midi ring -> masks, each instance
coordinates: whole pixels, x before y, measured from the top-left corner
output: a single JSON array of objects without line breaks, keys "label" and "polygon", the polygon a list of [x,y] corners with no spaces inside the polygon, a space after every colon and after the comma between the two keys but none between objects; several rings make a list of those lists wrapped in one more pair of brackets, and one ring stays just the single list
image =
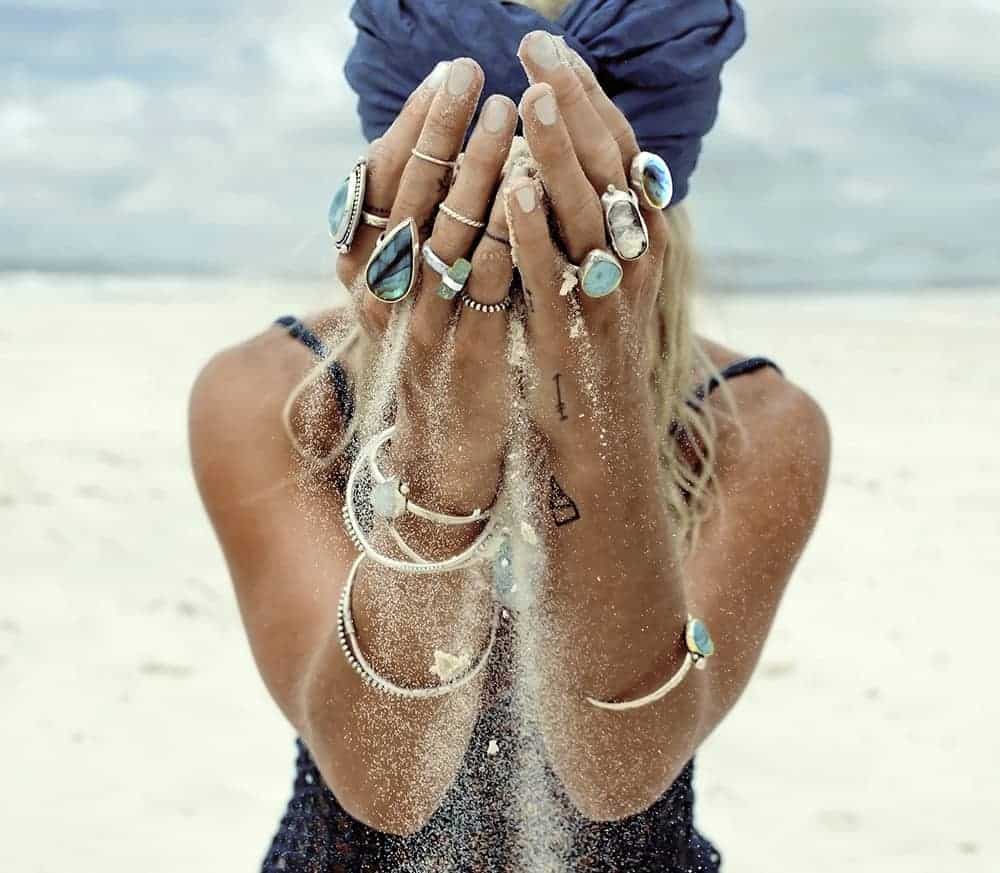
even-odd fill
[{"label": "midi ring", "polygon": [[445,160],[426,154],[415,147],[410,150],[412,156],[438,166],[446,167],[450,169],[454,170],[458,162],[455,160]]},{"label": "midi ring", "polygon": [[330,232],[339,253],[347,253],[350,249],[357,229],[362,217],[366,185],[367,161],[363,156],[355,164],[351,171],[336,191],[328,211],[328,223]]},{"label": "midi ring", "polygon": [[435,292],[443,299],[450,301],[463,292],[466,283],[472,270],[472,265],[466,258],[458,258],[453,264],[449,265],[434,252],[428,241],[424,243],[421,249],[425,264],[441,276],[441,283]]},{"label": "midi ring", "polygon": [[637,260],[648,250],[649,244],[648,230],[640,209],[637,195],[634,191],[617,189],[613,184],[609,184],[606,192],[601,198],[609,240],[615,253],[624,260]]},{"label": "midi ring", "polygon": [[364,224],[378,228],[383,229],[387,228],[389,221],[388,217],[380,216],[362,209],[361,216],[361,220]]},{"label": "midi ring", "polygon": [[472,298],[463,290],[460,296],[460,301],[463,306],[474,310],[478,312],[492,314],[509,310],[511,306],[511,299],[509,295],[502,300],[495,303],[483,303]]},{"label": "midi ring", "polygon": [[645,204],[652,208],[660,210],[665,209],[671,202],[673,195],[673,182],[671,173],[665,161],[656,154],[644,151],[639,153],[631,162],[630,173],[630,182],[634,189],[641,194]]},{"label": "midi ring", "polygon": [[420,250],[416,223],[412,217],[406,219],[379,237],[365,269],[365,284],[368,291],[379,301],[389,304],[398,303],[410,294],[415,284]]},{"label": "midi ring", "polygon": [[469,217],[457,211],[442,203],[439,208],[441,212],[452,219],[472,228],[478,229],[482,229],[486,227],[486,223]]}]

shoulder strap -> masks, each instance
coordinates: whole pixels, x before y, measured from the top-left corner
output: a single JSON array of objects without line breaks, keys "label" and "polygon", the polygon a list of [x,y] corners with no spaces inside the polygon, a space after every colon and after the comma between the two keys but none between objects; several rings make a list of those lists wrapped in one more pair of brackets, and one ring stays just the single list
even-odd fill
[{"label": "shoulder strap", "polygon": [[[774,368],[778,373],[783,374],[782,369],[774,362],[768,358],[761,356],[754,356],[728,364],[721,372],[722,378],[728,380],[757,370],[768,366]],[[712,376],[707,382],[700,385],[696,388],[694,394],[698,402],[702,401],[719,386],[720,381],[716,376]]]},{"label": "shoulder strap", "polygon": [[[338,360],[328,362],[327,371],[334,389],[337,406],[345,424],[352,418],[354,411],[354,397],[346,372]],[[286,328],[291,337],[301,342],[311,350],[317,358],[323,360],[329,353],[321,339],[295,316],[287,315],[276,319],[275,324]]]}]

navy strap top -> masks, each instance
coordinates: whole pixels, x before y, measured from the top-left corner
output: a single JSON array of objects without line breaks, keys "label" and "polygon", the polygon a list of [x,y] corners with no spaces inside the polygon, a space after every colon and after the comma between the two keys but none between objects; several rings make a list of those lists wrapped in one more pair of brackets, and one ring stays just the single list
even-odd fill
[{"label": "navy strap top", "polygon": [[[571,804],[555,775],[544,761],[544,751],[520,735],[508,666],[517,629],[508,616],[500,628],[494,655],[487,667],[481,710],[459,772],[437,811],[417,835],[402,837],[372,829],[350,817],[327,786],[303,742],[298,740],[293,794],[263,863],[262,873],[346,873],[356,871],[457,871],[461,873],[530,873],[545,843],[558,842],[563,865],[551,868],[582,873],[718,873],[721,861],[718,851],[694,826],[693,758],[675,781],[653,805],[636,816],[613,822],[591,822],[580,815]],[[347,421],[355,409],[349,383],[342,365],[331,361],[327,370],[341,412]],[[286,316],[276,321],[323,359],[328,353],[319,338],[294,317]],[[767,358],[753,357],[729,365],[720,374],[728,379],[767,366],[781,370]],[[521,780],[525,742],[536,764],[526,785]],[[719,383],[714,379],[696,389],[689,403],[699,404]],[[539,829],[530,825],[539,819],[545,822]],[[558,834],[549,822],[559,822]]]}]

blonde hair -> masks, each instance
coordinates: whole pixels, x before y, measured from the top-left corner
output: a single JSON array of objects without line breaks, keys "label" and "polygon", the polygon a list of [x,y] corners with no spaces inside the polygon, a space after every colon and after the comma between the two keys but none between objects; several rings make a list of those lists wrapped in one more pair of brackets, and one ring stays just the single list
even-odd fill
[{"label": "blonde hair", "polygon": [[[696,284],[696,264],[690,224],[684,206],[672,207],[666,213],[670,237],[654,322],[651,326],[651,379],[656,400],[663,492],[678,534],[675,540],[681,558],[696,547],[700,525],[716,505],[715,452],[719,415],[735,417],[735,406],[724,379],[692,330],[693,289]],[[330,363],[350,357],[350,368],[354,374],[370,373],[375,351],[374,345],[352,316],[347,330],[320,362],[316,363],[290,393],[283,410],[283,424],[293,446],[314,472],[331,466],[341,459],[360,422],[365,420],[367,391],[355,391],[356,408],[352,419],[331,449],[319,455],[305,446],[324,424],[310,420],[309,413],[315,404],[298,404],[305,391],[319,380],[325,380]],[[723,405],[721,411],[706,403],[696,409],[688,404],[697,384],[714,376],[719,379]],[[681,434],[699,461],[694,468],[687,463],[675,434]],[[297,403],[300,413],[298,429],[293,423]]]}]

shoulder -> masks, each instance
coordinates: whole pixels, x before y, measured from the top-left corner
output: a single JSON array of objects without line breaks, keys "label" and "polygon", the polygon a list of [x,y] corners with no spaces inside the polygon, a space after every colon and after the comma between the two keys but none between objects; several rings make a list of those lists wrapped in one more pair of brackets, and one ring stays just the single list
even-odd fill
[{"label": "shoulder", "polygon": [[[822,505],[828,483],[832,446],[831,428],[823,408],[807,388],[771,367],[765,367],[726,381],[735,407],[735,416],[718,415],[716,471],[724,491],[746,491],[769,501],[787,519],[791,514],[800,519],[807,536]],[[748,356],[711,343],[707,351],[720,368]],[[726,409],[721,395],[717,392],[708,399],[718,411]]]},{"label": "shoulder", "polygon": [[[273,476],[277,468],[287,468],[292,455],[292,447],[284,425],[286,403],[317,362],[315,355],[302,343],[294,340],[283,326],[271,325],[259,334],[217,352],[202,367],[191,389],[188,412],[189,438],[193,466],[200,485],[210,487],[216,479],[222,479],[223,488],[231,485],[234,473],[244,481],[244,487],[253,487],[254,480]],[[337,422],[337,409],[325,379],[317,379],[314,399],[317,411]],[[326,432],[340,429],[327,427]]]}]

